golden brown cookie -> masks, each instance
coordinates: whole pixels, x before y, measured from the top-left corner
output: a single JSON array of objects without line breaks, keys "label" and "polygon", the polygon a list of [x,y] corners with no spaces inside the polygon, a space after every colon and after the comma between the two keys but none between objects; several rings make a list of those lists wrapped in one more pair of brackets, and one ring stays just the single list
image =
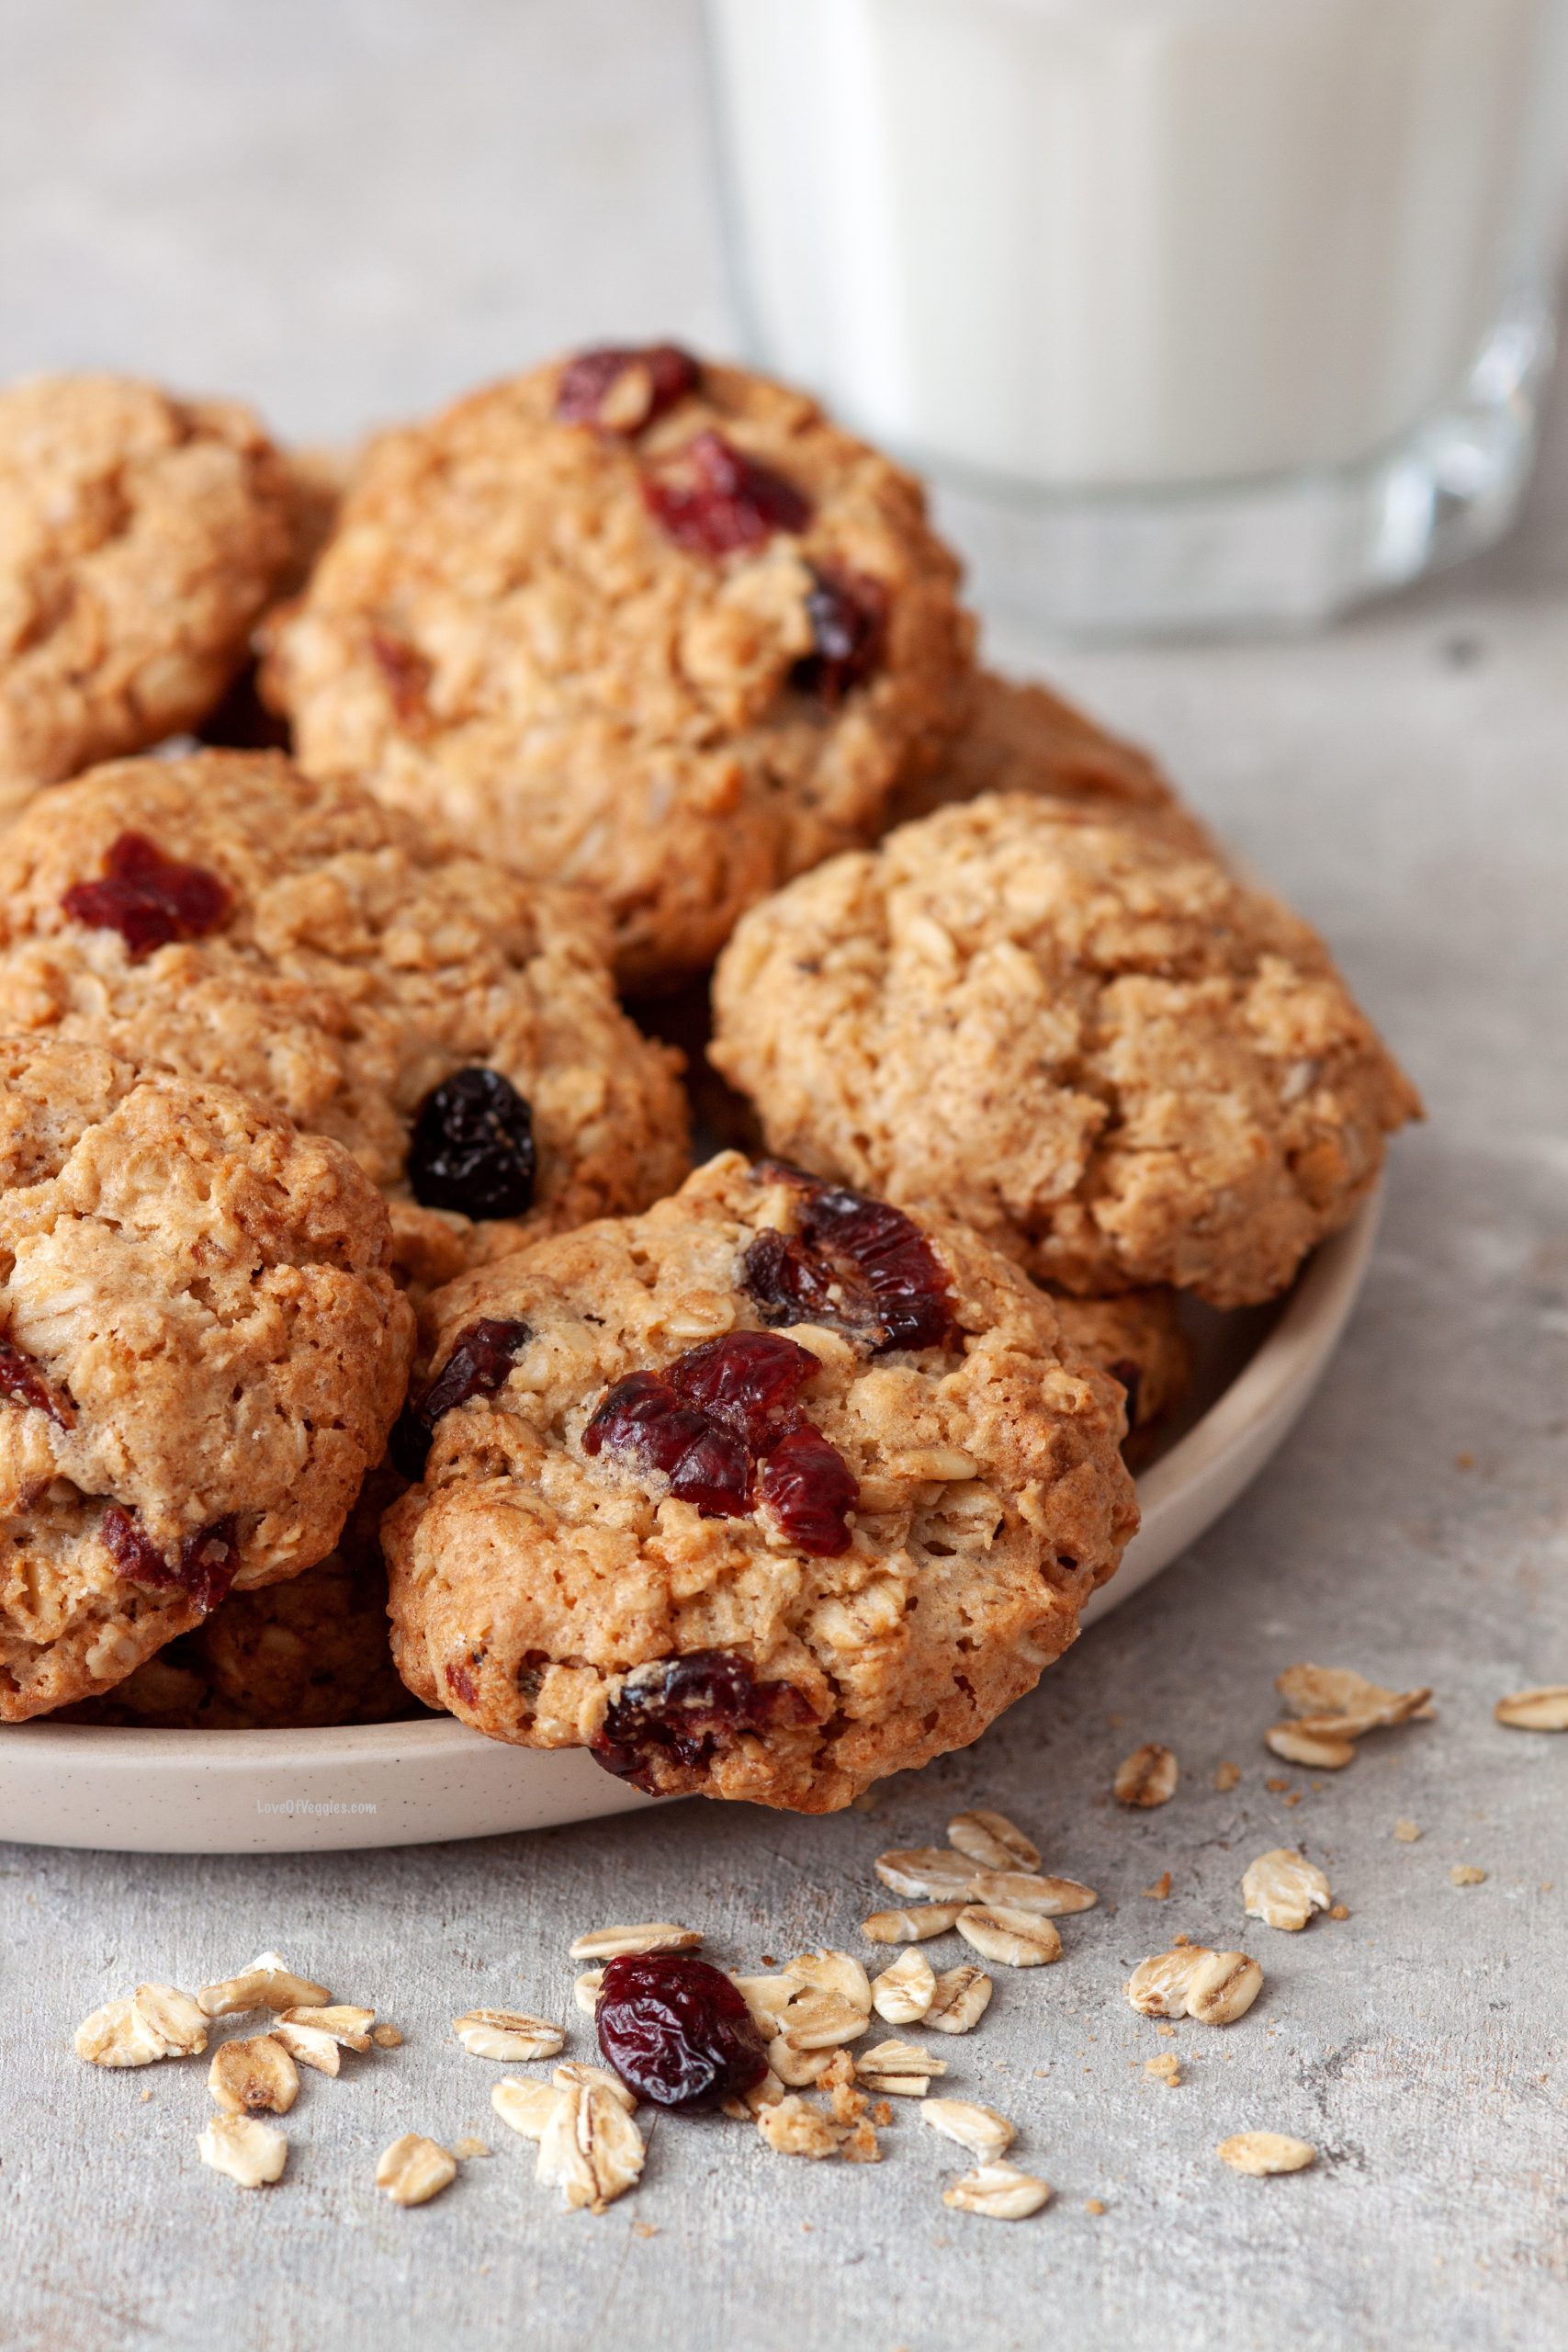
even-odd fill
[{"label": "golden brown cookie", "polygon": [[304,1135],[229,1087],[142,1074],[101,1049],[49,1037],[0,1040],[0,1721],[23,1719],[116,1685],[164,1643],[197,1624],[225,1594],[289,1578],[330,1552],[402,1397],[412,1346],[412,1313],[391,1282],[388,1214],[378,1194],[338,1145]]},{"label": "golden brown cookie", "polygon": [[117,763],[41,796],[0,842],[0,1027],[88,1039],[141,1062],[185,1075],[220,1078],[345,1147],[390,1201],[399,1267],[418,1282],[438,1282],[494,1250],[659,1197],[685,1173],[685,1109],[671,1054],[639,1035],[615,1001],[600,911],[574,892],[527,883],[489,861],[454,851],[355,786],[310,782],[278,755],[214,752]]},{"label": "golden brown cookie", "polygon": [[410,1689],[494,1736],[542,1748],[586,1745],[608,1769],[654,1791],[703,1792],[816,1812],[839,1808],[873,1780],[971,1740],[1069,1645],[1088,1594],[1112,1572],[1137,1517],[1122,1459],[1122,1391],[1067,1348],[1050,1299],[971,1233],[727,1153],[641,1218],[600,1222],[462,1277],[437,1298],[434,1379],[401,1426],[402,1467],[424,1472],[384,1521],[396,1657]]},{"label": "golden brown cookie", "polygon": [[0,797],[14,806],[27,791],[198,724],[245,662],[250,630],[288,571],[295,530],[295,500],[287,466],[250,412],[233,401],[181,401],[143,382],[93,375],[34,379],[0,391]]},{"label": "golden brown cookie", "polygon": [[1190,1388],[1194,1349],[1181,1322],[1178,1295],[1168,1287],[1152,1287],[1103,1297],[1080,1296],[1055,1288],[1051,1294],[1066,1343],[1120,1385],[1124,1392],[1128,1433],[1122,1450],[1134,1466],[1145,1462],[1160,1426],[1180,1405]]},{"label": "golden brown cookie", "polygon": [[380,437],[363,456],[333,535],[295,610],[273,628],[263,688],[292,722],[297,756],[313,775],[361,779],[389,804],[436,820],[534,876],[592,888],[611,909],[620,978],[637,989],[671,985],[705,968],[742,910],[786,877],[876,831],[893,790],[934,761],[963,718],[970,688],[970,624],[956,604],[957,565],[929,529],[919,486],[877,453],[834,428],[808,399],[761,378],[664,349],[581,355],[474,393],[426,424]]},{"label": "golden brown cookie", "polygon": [[943,810],[804,876],[745,918],[716,973],[714,1062],[757,1106],[770,1148],[814,1170],[963,1218],[1046,1280],[1089,1294],[1171,1283],[1224,1307],[1268,1298],[1287,1286],[1308,1250],[1348,1220],[1377,1178],[1387,1135],[1419,1111],[1416,1096],[1349,995],[1319,937],[1279,902],[1141,824],[1113,824],[1045,800],[1009,794]]}]

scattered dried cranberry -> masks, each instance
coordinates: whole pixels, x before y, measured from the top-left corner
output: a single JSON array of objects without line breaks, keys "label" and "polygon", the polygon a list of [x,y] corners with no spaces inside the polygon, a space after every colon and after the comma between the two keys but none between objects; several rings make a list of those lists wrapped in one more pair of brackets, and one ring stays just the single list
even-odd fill
[{"label": "scattered dried cranberry", "polygon": [[760,1498],[783,1532],[803,1551],[816,1556],[838,1556],[850,1547],[848,1515],[859,1500],[859,1482],[837,1451],[814,1425],[804,1421],[779,1442],[761,1465]]},{"label": "scattered dried cranberry", "polygon": [[880,664],[886,643],[886,596],[881,582],[865,575],[813,567],[815,584],[806,601],[814,650],[795,662],[791,674],[794,684],[835,707],[852,689],[864,683]]},{"label": "scattered dried cranberry", "polygon": [[808,527],[812,511],[809,501],[788,481],[738,449],[715,430],[700,433],[643,478],[644,499],[656,520],[675,542],[693,552],[715,557],[763,546],[776,531],[798,533]]},{"label": "scattered dried cranberry", "polygon": [[615,1451],[635,1451],[650,1467],[667,1476],[672,1496],[694,1505],[704,1517],[738,1517],[750,1511],[750,1460],[745,1438],[714,1421],[698,1407],[684,1404],[667,1375],[639,1371],[613,1385],[582,1433],[583,1452],[596,1456],[607,1443]]},{"label": "scattered dried cranberry", "polygon": [[409,1181],[416,1201],[428,1207],[460,1212],[476,1220],[522,1216],[532,1204],[536,1168],[531,1107],[500,1071],[478,1065],[458,1071],[427,1094],[414,1122],[408,1161]]},{"label": "scattered dried cranberry", "polygon": [[687,2111],[707,2107],[753,2087],[767,2071],[766,2044],[743,1996],[725,1973],[690,1952],[651,1951],[619,1955],[606,1963],[595,2011],[600,2051],[613,2070],[641,2097],[667,2109]]},{"label": "scattered dried cranberry", "polygon": [[416,1405],[411,1397],[394,1426],[388,1446],[394,1466],[401,1476],[417,1481],[423,1475],[435,1424],[446,1413],[476,1395],[492,1397],[504,1385],[515,1359],[534,1335],[525,1322],[486,1317],[461,1329],[446,1362]]},{"label": "scattered dried cranberry", "polygon": [[941,1262],[915,1222],[896,1207],[844,1187],[826,1185],[778,1162],[762,1162],[754,1171],[759,1181],[790,1182],[802,1196],[795,1236],[771,1230],[757,1235],[744,1255],[742,1283],[768,1324],[819,1322],[852,1332],[874,1352],[947,1344],[954,1330],[951,1293]]},{"label": "scattered dried cranberry", "polygon": [[89,926],[118,931],[133,960],[141,958],[166,944],[207,936],[223,922],[231,903],[230,890],[219,876],[204,868],[167,858],[154,842],[138,831],[121,831],[108,849],[101,879],[72,885],[60,901],[66,915]]},{"label": "scattered dried cranberry", "polygon": [[176,1559],[172,1563],[152,1543],[133,1515],[116,1504],[108,1506],[100,1523],[100,1534],[121,1576],[153,1589],[176,1588],[185,1591],[205,1615],[226,1597],[240,1563],[234,1519],[230,1515],[182,1541]]},{"label": "scattered dried cranberry", "polygon": [[7,1338],[0,1338],[0,1397],[25,1407],[38,1408],[62,1429],[74,1427],[74,1411],[68,1396],[53,1389],[34,1359]]},{"label": "scattered dried cranberry", "polygon": [[[583,351],[566,364],[558,380],[554,412],[561,420],[587,424],[602,431],[630,435],[644,429],[700,386],[700,365],[675,345],[661,344],[643,347],[606,346]],[[625,380],[634,369],[637,379],[628,385]]]}]

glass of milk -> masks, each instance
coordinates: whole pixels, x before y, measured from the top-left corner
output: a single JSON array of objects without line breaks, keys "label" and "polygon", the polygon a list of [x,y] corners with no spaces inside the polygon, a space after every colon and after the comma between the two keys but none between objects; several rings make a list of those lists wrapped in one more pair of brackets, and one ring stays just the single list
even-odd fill
[{"label": "glass of milk", "polygon": [[1550,364],[1568,141],[1568,0],[705,0],[735,276],[753,357],[817,391],[842,419],[932,476],[940,517],[969,555],[982,594],[1060,629],[1125,632],[1308,623],[1494,539],[1513,517],[1533,457],[1540,394]]}]

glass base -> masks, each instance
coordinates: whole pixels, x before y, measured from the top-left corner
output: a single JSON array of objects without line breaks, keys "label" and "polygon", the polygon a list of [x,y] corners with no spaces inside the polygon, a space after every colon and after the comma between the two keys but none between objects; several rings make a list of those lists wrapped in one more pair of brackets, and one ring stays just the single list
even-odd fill
[{"label": "glass base", "polygon": [[954,478],[931,462],[934,518],[969,564],[971,590],[979,604],[1063,636],[1105,638],[1304,628],[1493,544],[1515,519],[1536,452],[1541,397],[1554,346],[1551,308],[1532,296],[1499,321],[1456,402],[1425,422],[1401,443],[1346,468],[1169,491],[1066,494]]}]

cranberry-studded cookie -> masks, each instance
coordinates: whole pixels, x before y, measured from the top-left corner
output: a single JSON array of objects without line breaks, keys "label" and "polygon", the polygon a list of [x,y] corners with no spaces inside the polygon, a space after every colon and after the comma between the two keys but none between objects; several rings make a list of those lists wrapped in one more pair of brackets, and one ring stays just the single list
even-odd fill
[{"label": "cranberry-studded cookie", "polygon": [[464,1276],[439,1296],[433,1378],[400,1425],[393,1457],[421,1478],[384,1521],[396,1658],[409,1688],[494,1736],[534,1747],[587,1746],[606,1768],[652,1791],[705,1792],[815,1812],[839,1808],[874,1779],[971,1740],[1073,1640],[1082,1602],[1114,1568],[1137,1517],[1121,1455],[1122,1391],[1066,1346],[1052,1302],[1005,1259],[951,1222],[916,1218],[776,1165],[726,1154],[641,1218],[600,1222]]},{"label": "cranberry-studded cookie", "polygon": [[198,724],[244,662],[251,628],[287,573],[295,542],[297,495],[285,462],[249,412],[235,402],[181,401],[147,384],[105,375],[36,379],[0,390],[0,798],[13,805],[29,789]]},{"label": "cranberry-studded cookie", "polygon": [[345,1147],[389,1199],[399,1268],[418,1283],[440,1282],[491,1251],[611,1212],[637,1208],[678,1183],[687,1166],[684,1103],[671,1052],[642,1038],[614,997],[601,912],[578,894],[525,881],[483,858],[457,852],[355,786],[310,781],[278,755],[218,752],[116,763],[39,797],[0,841],[0,1030],[54,1031],[185,1075],[220,1078]]},{"label": "cranberry-studded cookie", "polygon": [[397,1480],[372,1471],[336,1549],[324,1562],[288,1581],[231,1594],[193,1631],[174,1640],[106,1695],[65,1711],[66,1720],[127,1727],[203,1730],[295,1729],[393,1721],[421,1712],[396,1673],[389,1649],[386,1575],[377,1532],[378,1518],[398,1489]]},{"label": "cranberry-studded cookie", "polygon": [[1162,1283],[1190,1288],[1220,1307],[1263,1300],[1286,1287],[1308,1250],[1348,1220],[1378,1177],[1387,1135],[1418,1112],[1417,1098],[1342,982],[1319,936],[1279,902],[1138,823],[1113,823],[1029,796],[1001,795],[937,812],[798,880],[745,918],[716,974],[714,1063],[757,1107],[770,1148],[823,1174],[959,1216],[1047,1280],[1089,1294]]},{"label": "cranberry-studded cookie", "polygon": [[887,814],[892,826],[992,793],[1031,793],[1080,807],[1108,820],[1146,823],[1179,847],[1213,856],[1217,853],[1207,832],[1152,758],[1138,747],[1106,731],[1097,721],[1039,683],[1012,681],[986,671],[978,675],[971,717],[935,768],[901,788]]},{"label": "cranberry-studded cookie", "polygon": [[1182,1403],[1191,1385],[1194,1350],[1181,1320],[1177,1293],[1167,1287],[1153,1287],[1101,1297],[1081,1296],[1053,1287],[1051,1294],[1066,1343],[1123,1388],[1128,1432],[1122,1450],[1131,1464],[1141,1466],[1157,1442],[1162,1426]]},{"label": "cranberry-studded cookie", "polygon": [[386,1204],[342,1148],[292,1126],[229,1087],[144,1074],[101,1049],[50,1038],[0,1040],[0,1720],[18,1720],[102,1691],[206,1616],[224,1596],[293,1577],[331,1553],[369,1465],[378,1461],[407,1384],[412,1312],[391,1281]]},{"label": "cranberry-studded cookie", "polygon": [[531,876],[589,886],[611,909],[620,978],[637,989],[666,988],[705,968],[742,910],[786,877],[875,832],[892,792],[935,760],[964,718],[970,688],[970,625],[956,603],[957,564],[929,529],[919,486],[885,458],[833,427],[809,400],[766,379],[664,347],[590,352],[474,393],[426,424],[383,436],[367,451],[302,600],[273,628],[263,688],[292,722],[297,756],[313,775],[362,779],[387,803],[434,819]]}]

